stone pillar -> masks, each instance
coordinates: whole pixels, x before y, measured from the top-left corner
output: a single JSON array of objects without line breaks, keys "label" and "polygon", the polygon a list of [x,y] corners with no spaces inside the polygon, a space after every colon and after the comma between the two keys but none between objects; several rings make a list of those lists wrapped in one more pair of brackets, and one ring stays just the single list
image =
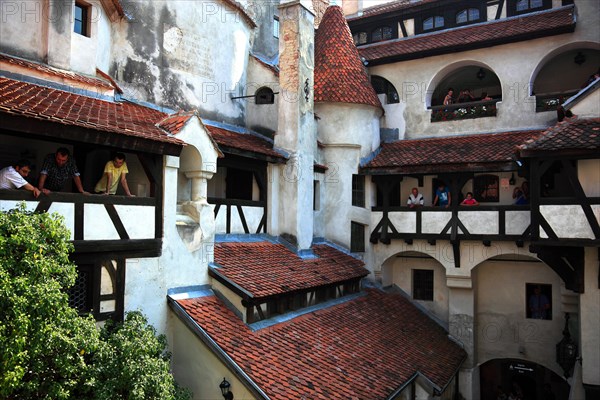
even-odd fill
[{"label": "stone pillar", "polygon": [[278,232],[297,247],[299,251],[309,249],[312,243],[313,227],[313,169],[316,147],[316,137],[313,106],[314,66],[314,16],[310,11],[311,1],[307,0],[286,1],[282,0],[279,7],[280,29],[280,88],[278,112],[279,125],[274,145],[290,153],[290,158],[286,165],[280,169],[279,201],[280,207]]},{"label": "stone pillar", "polygon": [[462,366],[459,378],[459,390],[464,397],[469,400],[479,398],[479,377],[477,365],[476,348],[475,300],[474,292],[472,288],[472,282],[470,277],[456,276],[447,276],[447,283],[449,290],[449,333],[461,343],[468,356]]},{"label": "stone pillar", "polygon": [[189,171],[184,173],[186,177],[191,180],[191,201],[196,202],[202,204],[207,204],[207,181],[212,178],[213,174],[214,173],[202,171]]}]

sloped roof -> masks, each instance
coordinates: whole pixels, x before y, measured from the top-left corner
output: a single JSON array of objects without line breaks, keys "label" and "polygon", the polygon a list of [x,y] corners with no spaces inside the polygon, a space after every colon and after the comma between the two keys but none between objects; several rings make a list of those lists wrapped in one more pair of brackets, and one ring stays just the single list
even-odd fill
[{"label": "sloped roof", "polygon": [[107,89],[113,89],[120,90],[109,81],[102,79],[88,76],[73,72],[52,67],[48,65],[12,56],[4,53],[0,53],[0,65],[4,63],[10,65],[22,68],[34,72],[38,72],[52,76],[61,80],[76,82],[89,87],[89,90],[93,90],[96,87],[101,87]]},{"label": "sloped roof", "polygon": [[542,130],[531,130],[527,131],[521,131],[423,139],[405,140],[382,144],[380,152],[361,169],[365,173],[429,173],[458,171],[489,170],[502,170],[511,165],[513,159],[518,146],[530,139],[539,136]]},{"label": "sloped roof", "polygon": [[441,3],[444,1],[436,0],[422,0],[418,1],[404,0],[398,0],[362,9],[362,15],[354,15],[347,17],[348,21],[353,21],[357,20],[364,19],[392,12],[397,11],[418,7],[424,4],[433,3]]},{"label": "sloped roof", "polygon": [[571,154],[584,153],[600,154],[600,118],[584,119],[579,119],[575,118],[558,123],[544,132],[538,137],[528,141],[519,148],[521,156],[525,157],[530,156],[554,152],[567,153]]},{"label": "sloped roof", "polygon": [[370,105],[375,107],[382,108],[381,102],[372,86],[353,41],[351,32],[344,18],[342,10],[339,6],[330,6],[325,13],[315,37],[314,102],[335,102]]},{"label": "sloped roof", "polygon": [[109,137],[101,137],[102,132],[157,142],[161,142],[176,145],[180,148],[185,143],[170,135],[155,125],[159,121],[164,118],[166,114],[150,108],[128,102],[112,102],[21,81],[0,77],[0,113],[4,115],[2,124],[7,127],[7,116],[18,116],[48,122],[66,127],[77,127],[89,129],[90,133],[79,132],[78,136],[94,143],[106,142],[110,143]]},{"label": "sloped roof", "polygon": [[369,61],[370,65],[374,65],[460,51],[470,50],[480,48],[522,40],[530,40],[535,38],[575,31],[575,17],[574,6],[570,5],[546,11],[536,12],[531,14],[441,31],[367,45],[359,47],[358,52]]},{"label": "sloped roof", "polygon": [[244,156],[246,151],[260,155],[268,162],[283,163],[287,161],[287,158],[275,150],[271,141],[256,134],[250,132],[242,133],[222,127],[215,126],[205,123],[207,129],[213,138],[218,144],[224,152]]},{"label": "sloped roof", "polygon": [[241,287],[254,298],[261,298],[286,293],[291,291],[302,290],[364,277],[368,274],[363,262],[353,257],[325,244],[312,245],[313,251],[318,258],[310,259],[302,259],[282,244],[268,241],[258,242],[229,242],[215,243],[214,250],[214,262],[221,268],[211,269],[211,275],[219,275]]},{"label": "sloped roof", "polygon": [[306,399],[386,399],[396,390],[420,373],[441,390],[448,384],[466,357],[465,351],[448,338],[446,331],[419,310],[400,294],[389,294],[376,290],[367,290],[364,295],[334,306],[314,311],[288,321],[254,332],[245,324],[214,295],[175,301],[197,325],[196,334],[209,336],[248,376],[271,400]]}]

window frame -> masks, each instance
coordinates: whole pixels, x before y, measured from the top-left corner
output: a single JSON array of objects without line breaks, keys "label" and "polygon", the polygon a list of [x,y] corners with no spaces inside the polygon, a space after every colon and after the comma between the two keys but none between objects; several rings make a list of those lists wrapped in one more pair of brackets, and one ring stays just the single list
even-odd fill
[{"label": "window frame", "polygon": [[[73,32],[82,36],[87,37],[91,37],[90,14],[91,7],[89,4],[79,1],[75,1],[73,11]],[[81,10],[81,19],[78,19],[78,9]],[[78,31],[78,21],[80,24],[82,30]]]},{"label": "window frame", "polygon": [[366,251],[365,238],[365,225],[359,223],[351,220],[351,228],[350,251],[353,253],[362,253]]},{"label": "window frame", "polygon": [[274,15],[273,18],[273,37],[279,39],[279,35],[280,25],[279,17],[276,15]]},{"label": "window frame", "polygon": [[272,89],[267,86],[264,86],[256,90],[255,95],[255,104],[260,105],[270,104],[274,104],[274,93]]},{"label": "window frame", "polygon": [[[446,19],[444,15],[435,14],[437,15],[432,15],[425,17],[427,18],[422,18],[420,26],[421,30],[421,33],[426,33],[446,28]],[[427,29],[425,28],[425,24],[428,20],[432,20],[432,27]],[[435,24],[438,20],[440,17],[442,21],[442,25],[439,26]]]},{"label": "window frame", "polygon": [[543,5],[536,7],[531,7],[530,5],[532,0],[527,0],[529,6],[525,9],[521,10],[517,10],[517,6],[520,0],[509,0],[507,10],[507,16],[512,16],[525,14],[544,10],[552,8],[552,0],[541,0]]},{"label": "window frame", "polygon": [[365,206],[366,190],[365,177],[364,175],[352,174],[352,206],[364,208]]},{"label": "window frame", "polygon": [[434,294],[435,286],[434,284],[435,274],[433,269],[419,269],[412,269],[412,296],[414,300],[427,301],[434,301]]},{"label": "window frame", "polygon": [[[458,26],[470,24],[478,22],[481,20],[481,16],[482,14],[480,9],[475,7],[467,7],[465,8],[460,10],[456,12],[455,17],[455,22],[456,26]],[[466,12],[466,20],[461,22],[458,21],[459,14],[464,13],[462,12]],[[476,10],[477,14],[477,18],[471,18],[471,12]]]}]

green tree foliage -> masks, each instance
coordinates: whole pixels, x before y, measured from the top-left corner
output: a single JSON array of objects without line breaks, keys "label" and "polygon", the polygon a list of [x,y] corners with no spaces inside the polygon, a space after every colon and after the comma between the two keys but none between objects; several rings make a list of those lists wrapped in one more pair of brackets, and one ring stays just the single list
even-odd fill
[{"label": "green tree foliage", "polygon": [[190,398],[189,393],[178,388],[169,372],[169,355],[165,352],[166,341],[163,335],[157,337],[154,330],[139,312],[130,313],[122,324],[108,324],[99,330],[92,317],[82,318],[69,306],[66,291],[75,282],[77,271],[68,258],[73,246],[69,242],[69,233],[59,216],[27,212],[23,205],[16,210],[0,215],[0,399],[173,399],[177,400]]}]

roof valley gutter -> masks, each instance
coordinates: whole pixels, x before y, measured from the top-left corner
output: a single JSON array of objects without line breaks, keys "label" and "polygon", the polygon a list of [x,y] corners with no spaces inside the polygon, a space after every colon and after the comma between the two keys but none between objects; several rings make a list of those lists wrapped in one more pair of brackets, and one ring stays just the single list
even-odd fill
[{"label": "roof valley gutter", "polygon": [[404,384],[399,387],[388,396],[385,400],[394,400],[407,386],[413,382],[418,375],[420,373],[416,372],[404,383]]},{"label": "roof valley gutter", "polygon": [[195,322],[175,300],[168,296],[168,302],[171,308],[183,321],[202,342],[209,347],[222,362],[231,369],[236,377],[241,380],[244,385],[248,389],[259,399],[270,400],[269,396],[252,380],[230,356],[214,341],[202,327]]}]

